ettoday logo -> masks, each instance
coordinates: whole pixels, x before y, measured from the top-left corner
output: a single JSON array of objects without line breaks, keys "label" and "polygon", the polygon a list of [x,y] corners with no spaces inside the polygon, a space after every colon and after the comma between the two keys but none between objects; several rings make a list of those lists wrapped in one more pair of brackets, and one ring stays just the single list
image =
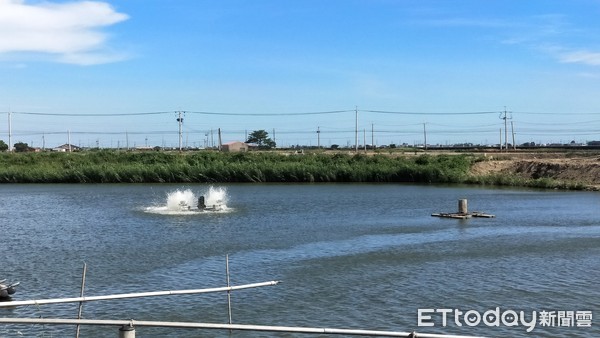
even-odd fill
[{"label": "ettoday logo", "polygon": [[442,327],[446,327],[451,320],[456,326],[461,327],[464,325],[471,326],[485,325],[491,327],[505,326],[510,327],[517,326],[521,326],[525,327],[527,332],[533,331],[537,325],[548,327],[570,327],[574,326],[581,327],[592,327],[592,311],[531,311],[531,313],[526,313],[523,311],[505,310],[501,310],[499,306],[481,313],[475,310],[469,310],[465,311],[458,309],[418,309],[418,326],[431,327],[441,324]]}]

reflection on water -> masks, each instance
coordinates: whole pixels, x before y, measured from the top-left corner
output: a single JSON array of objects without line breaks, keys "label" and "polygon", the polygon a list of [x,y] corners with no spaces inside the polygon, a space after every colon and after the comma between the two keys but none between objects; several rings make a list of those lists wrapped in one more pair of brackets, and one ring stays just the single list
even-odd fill
[{"label": "reflection on water", "polygon": [[[600,195],[594,193],[400,185],[342,184],[334,185],[233,185],[210,187],[198,185],[3,185],[0,193],[3,263],[0,278],[21,281],[16,300],[79,296],[83,261],[87,263],[86,296],[123,293],[225,286],[225,255],[230,254],[231,284],[236,285],[273,280],[284,281],[277,286],[232,293],[233,322],[243,324],[330,327],[492,336],[585,337],[600,335],[596,324],[590,328],[536,327],[531,335],[522,327],[458,327],[452,323],[445,327],[417,327],[417,309],[455,309],[483,311],[497,307],[519,311],[568,311],[591,310],[598,316],[600,265]],[[85,303],[83,318],[191,321],[226,323],[228,319],[226,294],[207,294],[95,302]],[[75,317],[77,304],[0,309],[1,317]],[[75,328],[62,326],[1,325],[0,336],[72,336]],[[183,200],[190,205],[202,194],[208,202],[213,191],[230,212],[202,213],[202,217],[186,217],[191,213],[174,209]],[[430,217],[431,213],[455,211],[458,198],[467,198],[471,210],[484,210],[497,216],[492,219],[471,219],[463,221]],[[228,336],[229,332],[138,328],[137,336]],[[115,337],[117,329],[103,327],[82,327],[82,336]],[[257,337],[255,332],[233,332],[234,337]],[[287,337],[291,335],[262,333],[258,336]]]}]

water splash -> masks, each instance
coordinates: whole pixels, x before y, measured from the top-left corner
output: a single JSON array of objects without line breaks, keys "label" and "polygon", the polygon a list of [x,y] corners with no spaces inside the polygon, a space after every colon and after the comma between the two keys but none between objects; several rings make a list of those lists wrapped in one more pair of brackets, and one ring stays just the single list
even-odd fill
[{"label": "water splash", "polygon": [[[228,196],[225,188],[211,186],[202,194],[197,195],[190,189],[170,191],[167,195],[166,204],[148,207],[144,208],[145,212],[152,213],[170,215],[187,215],[191,214],[216,213],[230,212],[231,209],[227,207]],[[206,210],[198,209],[198,199],[200,196],[204,196],[204,202],[207,208]]]},{"label": "water splash", "polygon": [[189,189],[184,190],[178,190],[168,193],[167,198],[166,209],[173,211],[181,211],[181,204],[184,203],[189,206],[193,206],[197,204],[197,196]]},{"label": "water splash", "polygon": [[212,186],[210,186],[208,192],[204,195],[205,197],[205,203],[207,206],[216,205],[221,205],[226,208],[228,197],[226,189],[221,187],[216,188]]}]

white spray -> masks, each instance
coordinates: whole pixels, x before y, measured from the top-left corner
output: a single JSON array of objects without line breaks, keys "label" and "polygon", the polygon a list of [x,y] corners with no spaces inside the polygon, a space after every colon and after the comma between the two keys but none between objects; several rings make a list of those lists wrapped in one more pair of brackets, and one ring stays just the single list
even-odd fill
[{"label": "white spray", "polygon": [[170,191],[167,195],[166,205],[149,207],[145,208],[146,211],[151,213],[168,214],[189,214],[190,211],[197,211],[198,199],[200,196],[204,196],[204,202],[207,207],[219,206],[218,211],[223,212],[231,211],[226,205],[228,198],[226,189],[221,187],[216,188],[211,186],[202,194],[197,195],[190,189]]}]

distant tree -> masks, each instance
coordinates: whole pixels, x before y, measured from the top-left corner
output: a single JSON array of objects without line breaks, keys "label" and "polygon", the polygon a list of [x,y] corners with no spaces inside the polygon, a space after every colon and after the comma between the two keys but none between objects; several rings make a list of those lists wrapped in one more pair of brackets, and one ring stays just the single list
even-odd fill
[{"label": "distant tree", "polygon": [[246,142],[249,143],[253,143],[257,144],[259,148],[266,149],[268,149],[276,147],[276,143],[270,138],[269,138],[268,134],[269,133],[264,130],[258,130],[251,132]]},{"label": "distant tree", "polygon": [[19,142],[17,143],[15,143],[14,146],[15,152],[26,152],[30,150],[30,148],[27,143]]},{"label": "distant tree", "polygon": [[8,150],[8,145],[2,140],[0,140],[0,151],[3,152],[7,150]]},{"label": "distant tree", "polygon": [[339,145],[337,144],[332,144],[331,147],[331,149],[335,150],[339,149]]}]

